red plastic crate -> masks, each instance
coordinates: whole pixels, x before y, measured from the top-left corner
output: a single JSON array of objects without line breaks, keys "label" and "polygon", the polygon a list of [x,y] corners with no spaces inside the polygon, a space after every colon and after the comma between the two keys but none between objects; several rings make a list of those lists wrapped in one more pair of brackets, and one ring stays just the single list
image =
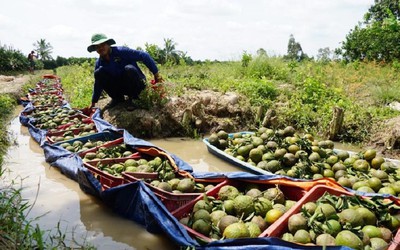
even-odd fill
[{"label": "red plastic crate", "polygon": [[[171,193],[156,187],[145,181],[145,183],[155,194],[162,202],[164,204],[168,211],[172,212],[178,209],[201,196],[203,196],[203,193]],[[149,180],[153,180],[157,179],[158,175],[154,176],[146,175],[141,178],[134,173],[127,172],[123,172],[122,175],[124,178],[126,183],[137,181],[139,181],[142,179]],[[205,186],[209,184],[218,184],[224,181],[224,179],[198,179],[194,178],[196,183],[201,183]],[[183,178],[184,176],[177,172],[177,178]]]},{"label": "red plastic crate", "polygon": [[[87,116],[83,114],[79,113],[80,114],[71,115],[73,116],[68,116],[68,117],[70,120],[71,121],[65,124],[62,124],[57,126],[56,129],[61,130],[66,130],[64,129],[74,124],[76,124],[73,120],[74,118],[78,118],[80,122],[82,122],[86,123],[92,121],[92,119]],[[41,123],[39,126],[40,129],[41,125]]]},{"label": "red plastic crate", "polygon": [[[281,237],[284,233],[288,232],[288,221],[291,216],[301,211],[302,206],[308,202],[312,202],[316,201],[327,192],[332,195],[340,196],[341,195],[351,196],[356,195],[344,189],[340,189],[332,187],[320,185],[317,185],[310,190],[307,194],[292,207],[290,213],[286,213],[280,218],[270,227],[265,230],[259,237]],[[393,250],[400,249],[399,242],[400,244],[400,231],[399,229],[393,239],[392,243],[390,244],[388,249]],[[400,201],[397,201],[397,205],[399,205]]]},{"label": "red plastic crate", "polygon": [[[90,141],[94,144],[93,147],[85,149],[81,148],[79,151],[75,151],[75,153],[79,153],[94,148],[98,148],[109,143],[110,143],[115,140],[124,136],[121,132],[111,131],[103,131],[101,132],[97,132],[89,135],[83,136],[60,142],[57,142],[53,144],[56,145],[60,145],[64,143],[67,143],[71,145],[76,141],[81,141],[83,145],[84,144]],[[101,144],[98,142],[101,141]]]},{"label": "red plastic crate", "polygon": [[[136,154],[135,156],[128,158],[119,158],[107,159],[91,161],[85,162],[84,165],[87,166],[95,167],[99,164],[106,164],[123,163],[128,159],[138,159],[142,158],[140,154]],[[122,173],[125,174],[129,176],[130,177],[138,178],[139,179],[143,178],[148,179],[155,179],[158,177],[158,173],[156,172],[151,173],[135,172],[126,172]]]},{"label": "red plastic crate", "polygon": [[62,86],[55,86],[57,87],[51,86],[46,86],[40,87],[36,86],[33,90],[32,92],[40,93],[45,92],[56,91],[63,92],[63,90]]},{"label": "red plastic crate", "polygon": [[[104,144],[103,145],[92,148],[85,151],[79,152],[78,155],[79,156],[82,158],[84,158],[87,153],[92,152],[96,152],[101,148],[103,147],[108,148],[120,145],[124,143],[124,138],[123,137],[107,142]],[[132,150],[130,150],[134,153],[132,155],[128,157],[123,157],[126,158],[132,158],[137,157],[140,153],[133,149]]]},{"label": "red plastic crate", "polygon": [[[57,103],[61,103],[65,100],[64,99],[62,95],[53,94],[49,94],[39,93],[40,94],[33,93],[29,93],[28,95],[28,99],[32,102],[34,106],[42,106],[51,105]],[[50,96],[55,99],[55,103],[48,103],[45,105],[35,105],[36,101],[37,103],[37,98],[41,96],[46,98],[50,98]]]},{"label": "red plastic crate", "polygon": [[[237,187],[240,191],[244,184],[249,184],[253,183],[258,184],[261,189],[266,189],[271,188],[276,186],[276,182],[267,180],[237,180],[229,179],[221,183],[211,190],[206,193],[209,197],[210,196],[217,198],[219,190],[224,186],[231,185]],[[303,187],[296,186],[293,182],[286,181],[280,183],[279,188],[283,193],[287,199],[298,201],[307,193],[307,189]],[[172,212],[173,216],[179,220],[184,217],[190,214],[193,208],[197,201],[203,199],[203,196],[199,196],[199,197],[192,201],[186,205]],[[197,238],[202,240],[204,242],[210,242],[214,240],[202,234],[197,232],[191,228],[185,225],[183,226],[193,238]],[[276,227],[278,220],[267,228]],[[282,216],[282,217],[286,214],[291,214],[293,207]],[[262,233],[259,237],[261,237]]]},{"label": "red plastic crate", "polygon": [[[84,167],[86,167],[101,184],[103,189],[104,190],[124,184],[124,179],[123,177],[115,176],[106,172],[103,171],[96,167],[97,163],[101,162],[106,164],[122,162],[130,158],[119,158],[117,159],[107,159],[98,161],[94,161],[84,162]],[[139,159],[141,157],[137,154],[135,154],[137,155],[130,157],[135,159]]]},{"label": "red plastic crate", "polygon": [[[82,128],[75,128],[77,129],[66,130],[62,130],[55,132],[48,132],[46,135],[46,140],[51,144],[58,142],[62,142],[60,141],[55,141],[51,138],[54,136],[60,136],[67,132],[73,131],[71,132],[74,134],[74,138],[82,137],[88,135],[78,135],[83,132],[84,132],[84,129]],[[96,131],[94,133],[98,132],[97,131],[97,129],[93,129]],[[70,140],[69,138],[68,140]],[[64,141],[66,141],[65,139]]]},{"label": "red plastic crate", "polygon": [[95,167],[88,165],[87,166],[84,162],[84,165],[93,175],[101,184],[102,188],[103,191],[108,189],[114,187],[121,185],[125,182],[124,181],[123,177],[114,176]]},{"label": "red plastic crate", "polygon": [[61,97],[63,93],[62,92],[60,89],[48,88],[43,89],[37,88],[35,88],[35,91],[28,94],[28,96],[32,97],[40,95],[55,95]]},{"label": "red plastic crate", "polygon": [[50,74],[45,74],[41,77],[44,79],[53,79],[58,82],[59,80],[60,82],[60,77],[56,76],[58,75]]},{"label": "red plastic crate", "polygon": [[[22,112],[22,115],[27,116],[31,115],[35,115],[38,111],[47,111],[49,110],[54,111],[55,109],[55,107],[51,106],[46,106],[48,107],[42,106],[40,107],[36,107],[30,111],[28,112]],[[71,109],[76,111],[76,114],[73,115],[81,114],[82,112],[80,110],[76,109]],[[50,116],[56,115],[55,111],[50,113],[46,114]]]},{"label": "red plastic crate", "polygon": [[48,88],[50,87],[55,88],[59,88],[61,89],[62,87],[60,83],[54,81],[50,83],[45,83],[41,82],[37,83],[36,86],[38,88]]},{"label": "red plastic crate", "polygon": [[[72,123],[67,123],[69,124],[60,125],[58,128],[58,130],[65,130],[65,131],[69,130],[71,126],[76,125]],[[94,121],[90,118],[83,118],[85,119],[81,120],[81,123],[86,124],[94,124]],[[55,130],[54,132],[56,132]]]}]

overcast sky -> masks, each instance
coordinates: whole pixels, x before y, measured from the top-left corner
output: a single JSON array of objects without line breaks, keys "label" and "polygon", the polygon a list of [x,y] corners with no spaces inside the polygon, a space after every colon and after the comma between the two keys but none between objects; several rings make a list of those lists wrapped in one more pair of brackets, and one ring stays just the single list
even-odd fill
[{"label": "overcast sky", "polygon": [[97,57],[96,52],[90,53],[86,51],[92,34],[100,32],[116,40],[117,45],[127,45],[132,48],[144,47],[145,42],[164,48],[164,38],[170,38],[177,44],[176,49],[183,51],[194,60],[238,60],[244,51],[253,54],[260,48],[264,48],[269,55],[286,55],[289,37],[292,33],[296,41],[300,43],[304,52],[310,56],[317,56],[318,49],[328,47],[332,50],[340,46],[340,42],[344,41],[346,36],[362,19],[375,0],[203,0],[46,0],[9,0],[0,7],[0,44],[10,46],[27,54],[34,48],[33,44],[43,38],[53,46],[52,57]]}]

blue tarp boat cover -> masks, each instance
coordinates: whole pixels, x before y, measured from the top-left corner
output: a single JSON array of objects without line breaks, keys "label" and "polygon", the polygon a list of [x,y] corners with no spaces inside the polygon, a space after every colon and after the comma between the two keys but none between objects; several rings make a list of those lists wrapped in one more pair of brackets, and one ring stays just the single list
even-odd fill
[{"label": "blue tarp boat cover", "polygon": [[[46,161],[52,166],[57,168],[68,177],[77,182],[83,191],[100,199],[116,213],[128,219],[136,222],[142,225],[151,233],[162,233],[168,236],[178,247],[194,249],[241,249],[245,250],[256,249],[269,249],[273,250],[288,249],[322,249],[321,247],[311,246],[302,246],[281,240],[277,238],[253,238],[221,240],[202,245],[190,236],[186,230],[181,224],[167,209],[164,205],[150,189],[145,185],[143,181],[137,181],[110,188],[104,191],[100,182],[93,175],[89,170],[84,167],[82,159],[75,153],[70,152],[60,146],[55,144],[51,144],[45,140],[46,130],[39,129],[34,126],[30,119],[21,112],[20,119],[21,124],[27,126],[31,135],[39,144],[43,148]],[[274,175],[256,175],[242,172],[226,173],[194,172],[191,166],[176,156],[154,145],[147,141],[134,137],[125,130],[118,129],[100,118],[100,114],[97,110],[92,117],[99,132],[110,131],[115,131],[122,132],[125,143],[133,147],[155,147],[168,153],[175,161],[177,166],[181,169],[190,172],[196,178],[218,178],[222,177],[233,178],[262,180],[282,177]],[[27,103],[23,112],[26,112],[35,108],[29,103]],[[344,247],[326,247],[326,249],[344,250],[350,248]]]}]

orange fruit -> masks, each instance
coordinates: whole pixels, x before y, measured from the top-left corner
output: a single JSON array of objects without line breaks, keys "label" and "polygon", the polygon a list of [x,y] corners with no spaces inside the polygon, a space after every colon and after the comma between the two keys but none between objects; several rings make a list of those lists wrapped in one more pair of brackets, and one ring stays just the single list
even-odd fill
[{"label": "orange fruit", "polygon": [[363,172],[368,172],[368,171],[370,167],[369,163],[368,162],[368,161],[361,159],[356,160],[353,164],[353,168],[358,171]]},{"label": "orange fruit", "polygon": [[380,179],[376,177],[372,177],[368,179],[367,182],[369,186],[370,187],[376,192],[382,187],[382,183]]},{"label": "orange fruit", "polygon": [[273,208],[266,213],[265,220],[269,225],[273,224],[276,221],[285,213],[283,211],[279,209]]},{"label": "orange fruit", "polygon": [[370,164],[373,169],[380,169],[381,164],[385,162],[385,159],[381,156],[377,156],[375,157],[371,160],[371,164]]},{"label": "orange fruit", "polygon": [[335,175],[335,173],[330,169],[324,169],[323,172],[323,176],[326,177],[334,177]]},{"label": "orange fruit", "polygon": [[386,186],[381,188],[378,190],[378,193],[383,194],[389,194],[395,196],[396,194],[395,190],[391,187],[390,186]]},{"label": "orange fruit", "polygon": [[370,161],[374,158],[375,158],[377,153],[376,150],[372,149],[367,149],[363,154],[364,159],[368,161]]}]

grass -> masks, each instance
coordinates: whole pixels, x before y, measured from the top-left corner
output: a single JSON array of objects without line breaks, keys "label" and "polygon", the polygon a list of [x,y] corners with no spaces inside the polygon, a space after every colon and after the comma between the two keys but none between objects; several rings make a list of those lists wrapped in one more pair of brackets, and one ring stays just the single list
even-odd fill
[{"label": "grass", "polygon": [[6,170],[4,168],[0,174],[1,183],[0,188],[0,249],[19,249],[23,250],[38,249],[96,249],[86,242],[80,243],[75,241],[72,234],[72,239],[67,237],[67,232],[63,232],[59,222],[53,230],[42,230],[36,222],[38,218],[28,219],[30,211],[33,207],[35,203],[31,203],[23,198],[22,193],[23,187],[16,185],[16,179],[7,184]]},{"label": "grass", "polygon": [[57,74],[62,80],[64,91],[65,95],[72,107],[83,108],[89,106],[91,103],[92,92],[93,86],[93,72],[94,66],[88,63],[85,63],[81,65],[64,66],[57,69]]}]

